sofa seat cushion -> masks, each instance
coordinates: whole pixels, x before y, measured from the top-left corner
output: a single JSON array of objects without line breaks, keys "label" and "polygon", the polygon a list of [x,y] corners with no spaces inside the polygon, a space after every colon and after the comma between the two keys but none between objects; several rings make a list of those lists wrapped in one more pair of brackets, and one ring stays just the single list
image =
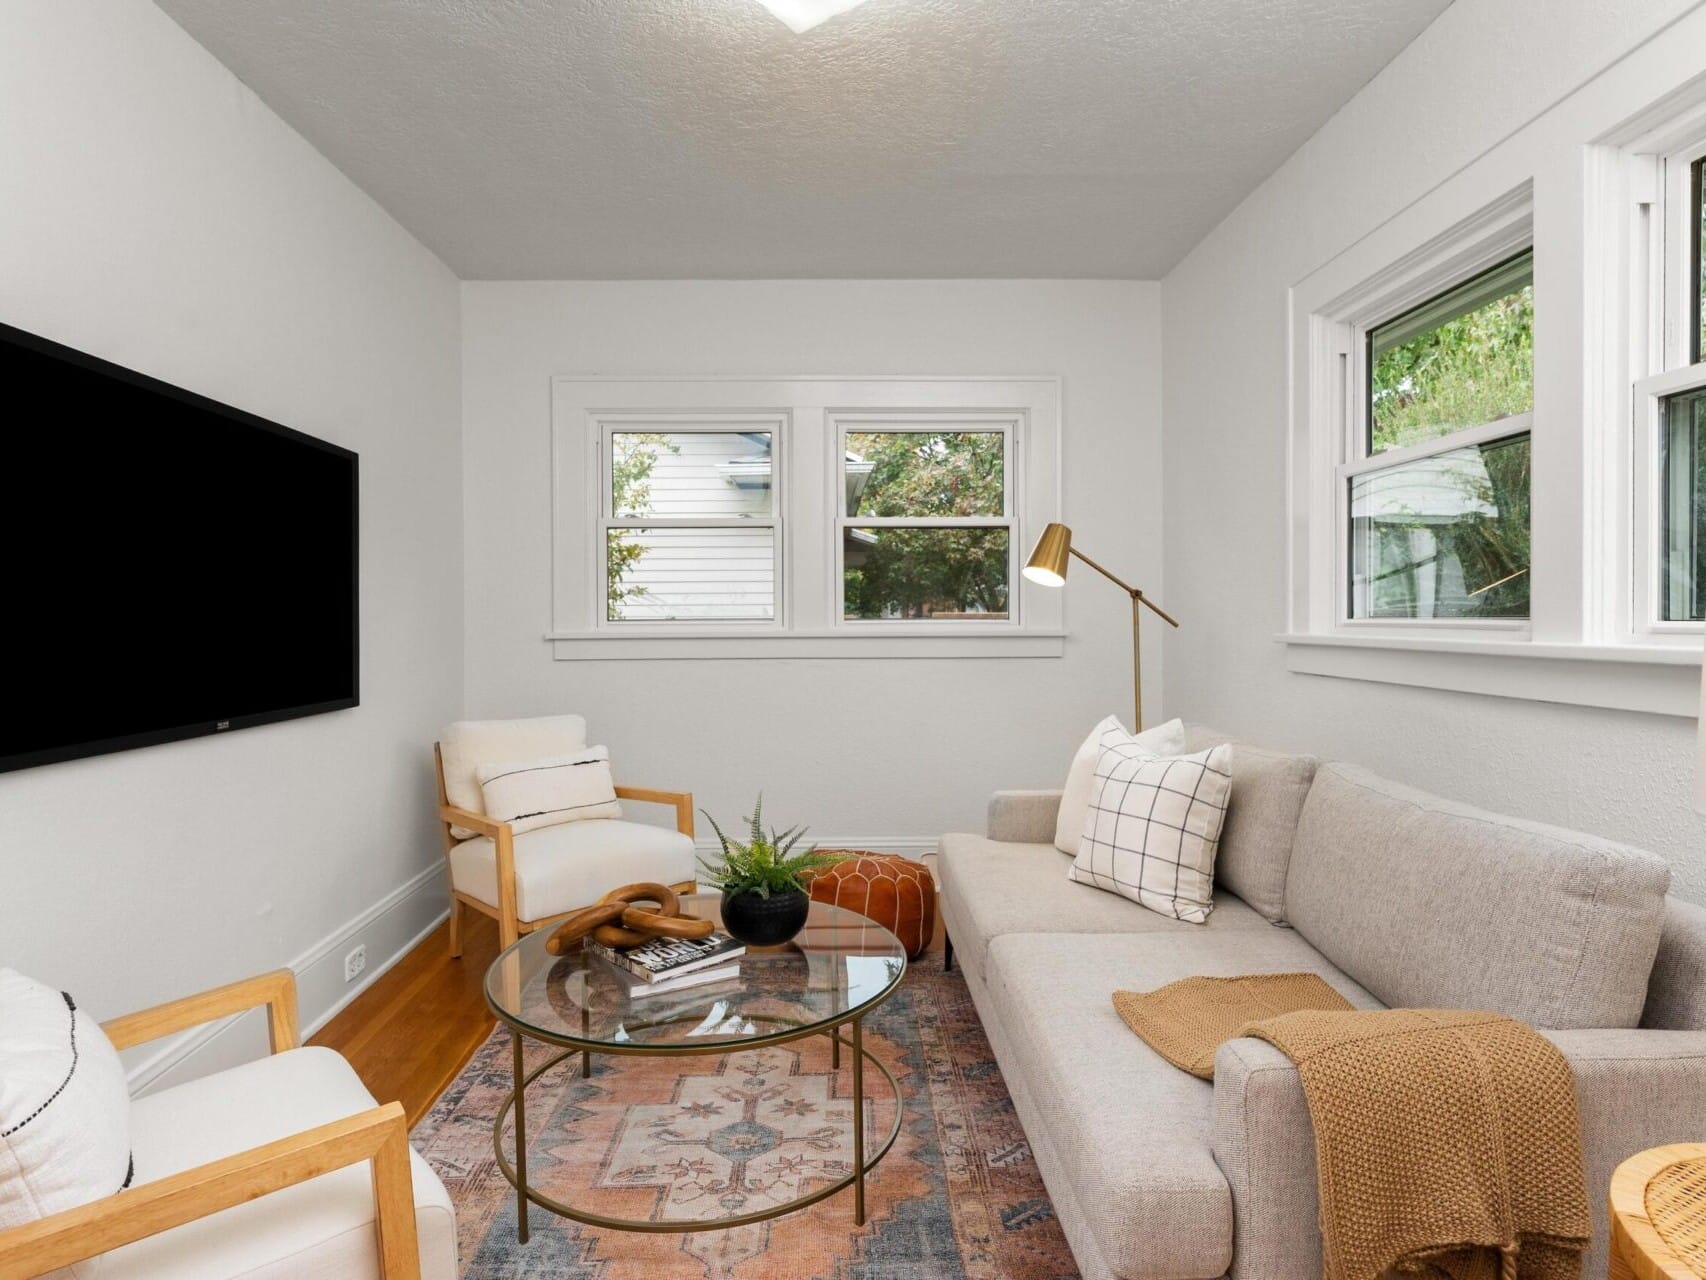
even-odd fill
[{"label": "sofa seat cushion", "polygon": [[[103,1254],[102,1280],[220,1280],[240,1276],[247,1280],[347,1280],[378,1275],[370,1165],[361,1162]],[[132,1117],[136,1186],[373,1108],[375,1101],[347,1062],[331,1049],[304,1048],[275,1055],[135,1100]],[[418,1154],[410,1153],[423,1280],[451,1280],[458,1272],[454,1208],[439,1179]]]},{"label": "sofa seat cushion", "polygon": [[1110,1268],[1119,1277],[1220,1277],[1232,1259],[1233,1217],[1230,1189],[1212,1154],[1213,1086],[1163,1061],[1123,1024],[1111,1003],[1115,989],[1148,990],[1187,976],[1303,971],[1318,973],[1360,1009],[1379,1004],[1293,932],[1264,926],[1258,931],[1193,928],[1149,934],[1009,934],[990,941],[986,962],[988,998],[1013,1047],[1003,1072],[1019,1073]]},{"label": "sofa seat cushion", "polygon": [[1656,856],[1588,835],[1482,811],[1401,786],[1345,764],[1326,764],[1319,768],[1300,820],[1287,878],[1286,917],[1318,950],[1391,1006],[1488,1010],[1551,1029],[1635,1027],[1641,1015],[1665,917],[1669,868]]},{"label": "sofa seat cushion", "polygon": [[1216,880],[1272,922],[1283,922],[1285,882],[1300,813],[1319,764],[1314,756],[1289,754],[1235,740],[1215,729],[1191,724],[1186,731],[1186,751],[1197,752],[1222,743],[1231,744],[1231,795],[1221,834],[1215,869]]},{"label": "sofa seat cushion", "polygon": [[[607,891],[630,883],[651,882],[671,885],[695,879],[696,857],[692,839],[676,830],[620,820],[602,819],[549,826],[514,836],[518,919],[525,921],[539,921],[590,905]],[[454,890],[491,905],[497,905],[496,849],[492,838],[480,837],[455,845],[448,856]]]},{"label": "sofa seat cushion", "polygon": [[1214,896],[1214,909],[1204,925],[1164,917],[1120,896],[1068,879],[1069,862],[1052,845],[1000,842],[969,834],[949,834],[941,838],[937,868],[942,888],[942,909],[948,922],[956,956],[981,979],[986,949],[993,938],[1012,933],[1079,933],[1164,932],[1177,935],[1198,931],[1268,930],[1273,927],[1237,898],[1221,892]]}]

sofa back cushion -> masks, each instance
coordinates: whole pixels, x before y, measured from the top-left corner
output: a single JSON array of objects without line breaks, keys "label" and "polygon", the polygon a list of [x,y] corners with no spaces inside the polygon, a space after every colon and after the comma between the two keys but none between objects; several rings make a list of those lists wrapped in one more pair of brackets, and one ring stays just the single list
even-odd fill
[{"label": "sofa back cushion", "polygon": [[1491,1010],[1546,1029],[1624,1028],[1638,1025],[1664,920],[1669,868],[1652,854],[1578,833],[1489,813],[1410,789],[1336,762],[1320,766],[1301,816],[1286,883],[1286,918],[1308,941],[1388,1006]]},{"label": "sofa back cushion", "polygon": [[1665,921],[1648,989],[1641,1025],[1648,1028],[1678,1030],[1706,1030],[1706,907],[1667,898]]},{"label": "sofa back cushion", "polygon": [[[479,766],[577,753],[586,747],[586,720],[577,714],[514,720],[463,721],[452,724],[444,732],[439,743],[447,798],[451,805],[483,815],[485,811],[481,784],[477,774]],[[453,826],[452,835],[459,840],[470,839],[479,833]]]},{"label": "sofa back cushion", "polygon": [[1231,743],[1232,789],[1216,862],[1215,880],[1272,922],[1285,921],[1285,883],[1298,819],[1318,766],[1314,756],[1291,755],[1235,740],[1211,728],[1195,724],[1186,726],[1186,752],[1197,752],[1224,743]]}]

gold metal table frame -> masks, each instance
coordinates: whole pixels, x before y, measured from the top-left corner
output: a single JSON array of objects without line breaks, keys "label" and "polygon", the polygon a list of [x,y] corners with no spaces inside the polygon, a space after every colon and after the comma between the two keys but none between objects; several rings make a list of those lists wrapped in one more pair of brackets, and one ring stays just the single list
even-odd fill
[{"label": "gold metal table frame", "polygon": [[[702,1045],[621,1045],[546,1034],[536,1027],[522,1025],[488,996],[487,1005],[508,1030],[511,1039],[514,1086],[494,1120],[493,1145],[497,1166],[517,1193],[518,1240],[529,1241],[528,1202],[567,1219],[599,1228],[653,1234],[685,1234],[726,1229],[779,1218],[853,1187],[855,1225],[863,1226],[866,1220],[865,1187],[867,1174],[884,1158],[900,1134],[904,1111],[902,1092],[894,1072],[863,1044],[863,1018],[888,1000],[901,983],[898,978],[873,1001],[834,1019],[804,1024],[776,1015],[746,1014],[753,1021],[779,1023],[784,1030],[736,1042],[724,1041]],[[839,1069],[842,1045],[850,1048],[853,1100],[853,1172],[800,1197],[769,1209],[716,1219],[658,1220],[616,1218],[573,1207],[532,1187],[527,1181],[526,1088],[557,1065],[578,1054],[582,1079],[591,1078],[593,1055],[661,1058],[733,1054],[822,1035],[832,1041],[832,1069]],[[894,1101],[893,1125],[879,1146],[867,1157],[865,1150],[864,1064],[868,1059],[888,1082]],[[562,1051],[528,1072],[522,1054],[525,1038],[562,1047]],[[503,1131],[510,1113],[514,1112],[515,1156],[512,1162],[504,1150]],[[634,1025],[637,1029],[698,1020],[696,1014]]]}]

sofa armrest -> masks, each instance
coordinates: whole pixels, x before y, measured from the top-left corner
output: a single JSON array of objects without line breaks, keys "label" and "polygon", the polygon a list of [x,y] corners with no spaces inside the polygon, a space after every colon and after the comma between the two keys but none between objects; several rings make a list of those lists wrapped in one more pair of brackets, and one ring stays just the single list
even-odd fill
[{"label": "sofa armrest", "polygon": [[[1318,1189],[1313,1130],[1300,1078],[1290,1060],[1273,1045],[1252,1039],[1236,1039],[1221,1046],[1216,1056],[1213,1133],[1213,1153],[1232,1190],[1235,1226],[1231,1280],[1315,1280],[1322,1272],[1318,1216]],[[1568,1059],[1575,1081],[1594,1235],[1582,1274],[1603,1275],[1607,1266],[1608,1190],[1612,1172],[1621,1161],[1642,1149],[1673,1142],[1706,1140],[1706,1031],[1580,1030],[1544,1032]]]},{"label": "sofa armrest", "polygon": [[995,792],[989,801],[987,823],[987,837],[995,842],[1053,843],[1057,816],[1062,794],[1060,790],[1009,790]]},{"label": "sofa armrest", "polygon": [[102,1024],[102,1029],[117,1049],[122,1050],[258,1007],[268,1010],[270,1051],[276,1054],[297,1047],[300,1042],[295,974],[290,969],[280,969],[162,1004],[142,1011],[124,1015]]},{"label": "sofa armrest", "polygon": [[1313,1130],[1299,1075],[1287,1055],[1265,1041],[1245,1037],[1222,1044],[1215,1057],[1212,1141],[1213,1155],[1232,1191],[1235,1246],[1228,1280],[1319,1280],[1323,1267],[1318,1219],[1318,1192]]}]

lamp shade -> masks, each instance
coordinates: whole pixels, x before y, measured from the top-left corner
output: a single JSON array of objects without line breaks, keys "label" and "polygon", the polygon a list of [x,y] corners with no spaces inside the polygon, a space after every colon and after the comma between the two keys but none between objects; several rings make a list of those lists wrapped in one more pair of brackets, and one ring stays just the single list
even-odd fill
[{"label": "lamp shade", "polygon": [[1038,539],[1022,572],[1025,578],[1044,586],[1059,587],[1063,585],[1067,574],[1071,549],[1071,529],[1063,524],[1050,522]]}]

